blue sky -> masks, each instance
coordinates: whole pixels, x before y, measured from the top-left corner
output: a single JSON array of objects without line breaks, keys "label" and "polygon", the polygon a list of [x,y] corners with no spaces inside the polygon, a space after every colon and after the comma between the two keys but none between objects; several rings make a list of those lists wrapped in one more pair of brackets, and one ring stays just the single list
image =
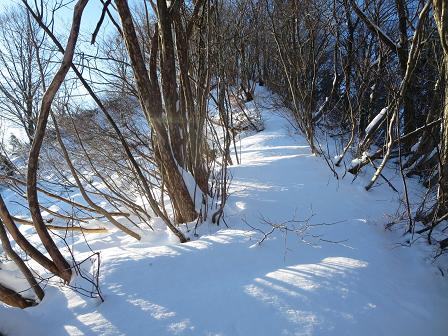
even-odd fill
[{"label": "blue sky", "polygon": [[[102,6],[100,0],[90,0],[84,12],[81,31],[88,34],[93,32],[101,14]],[[77,2],[74,0],[62,0],[67,6],[67,7],[58,11],[56,15],[55,28],[61,34],[69,30],[70,26],[73,6]],[[0,12],[9,7],[22,2],[21,0],[0,0]],[[113,26],[106,17],[106,18],[103,24],[103,31],[107,32],[114,28]],[[143,0],[129,0],[130,5],[133,6],[142,3]],[[46,0],[50,5],[56,2],[56,0]],[[27,0],[33,5],[34,0]]]}]

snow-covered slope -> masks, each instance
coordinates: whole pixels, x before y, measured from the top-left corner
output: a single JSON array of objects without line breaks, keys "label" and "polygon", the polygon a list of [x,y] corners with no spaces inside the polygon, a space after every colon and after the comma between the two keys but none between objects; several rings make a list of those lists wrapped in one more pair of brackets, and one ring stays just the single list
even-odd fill
[{"label": "snow-covered slope", "polygon": [[[0,308],[0,331],[9,335],[123,335],[405,335],[445,335],[448,325],[445,314],[448,310],[448,284],[420,247],[409,248],[400,246],[398,233],[383,230],[388,215],[396,211],[399,197],[383,185],[366,193],[359,181],[336,180],[321,158],[312,156],[304,139],[291,135],[283,118],[265,110],[264,115],[266,130],[241,140],[242,164],[230,168],[233,178],[226,214],[227,229],[223,222],[219,228],[207,223],[201,226],[199,239],[183,244],[176,244],[166,231],[145,238],[144,242],[134,242],[118,233],[88,236],[92,249],[101,251],[101,286],[105,301],[101,303],[67,290],[50,287],[44,300],[39,306],[24,311]],[[75,250],[83,251],[83,239],[74,243]],[[258,244],[272,228],[272,223],[278,228]]]}]

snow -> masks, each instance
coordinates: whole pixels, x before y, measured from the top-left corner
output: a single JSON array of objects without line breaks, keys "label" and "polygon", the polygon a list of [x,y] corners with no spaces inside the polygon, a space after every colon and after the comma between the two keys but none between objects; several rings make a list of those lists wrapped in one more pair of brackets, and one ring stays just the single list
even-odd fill
[{"label": "snow", "polygon": [[343,156],[342,154],[339,154],[334,156],[334,161],[336,161],[340,160]]},{"label": "snow", "polygon": [[377,125],[383,118],[387,112],[388,109],[387,108],[383,108],[368,125],[365,130],[366,134],[369,134],[372,129],[376,127],[377,127]]},{"label": "snow", "polygon": [[27,143],[28,139],[24,130],[13,123],[11,121],[7,120],[0,115],[0,141],[5,147],[9,149],[10,147],[10,139],[12,135],[13,135],[22,142]]},{"label": "snow", "polygon": [[[315,113],[313,113],[312,119],[315,120],[319,119],[321,115],[322,114],[325,107],[329,100],[329,97],[325,97],[325,99],[324,101],[319,108]],[[336,81],[336,77],[335,75],[335,79]]]},{"label": "snow", "polygon": [[[351,160],[351,164],[350,167],[354,167],[358,165],[367,160],[370,154],[369,152],[365,151],[362,154],[361,158],[355,158]],[[335,158],[336,160],[336,157]]]},{"label": "snow", "polygon": [[32,298],[36,298],[29,286],[26,280],[14,262],[9,261],[7,262],[0,262],[0,284],[18,292],[19,292],[24,296]]},{"label": "snow", "polygon": [[7,308],[0,304],[0,333],[3,333],[5,335],[22,336],[37,335],[44,335],[45,329],[41,327],[40,323],[37,318],[33,316],[26,310],[22,310],[18,308]]},{"label": "snow", "polygon": [[190,196],[194,201],[195,209],[198,213],[205,210],[204,207],[205,207],[204,203],[203,205],[204,193],[197,184],[192,174],[178,165],[178,169],[181,174]]},{"label": "snow", "polygon": [[419,137],[417,142],[412,146],[410,151],[412,152],[416,152],[420,145],[422,139],[420,138],[422,137]]},{"label": "snow", "polygon": [[[87,236],[91,249],[101,252],[100,285],[105,302],[84,297],[69,289],[59,288],[55,280],[47,286],[45,299],[37,306],[23,311],[0,306],[0,333],[11,335],[239,335],[446,335],[446,314],[448,310],[448,286],[422,244],[403,248],[401,231],[391,232],[383,229],[388,217],[396,211],[400,202],[399,196],[382,184],[369,192],[364,191],[363,175],[352,184],[348,179],[336,180],[321,158],[312,155],[305,138],[291,134],[285,119],[266,110],[262,112],[266,130],[241,139],[242,164],[230,167],[232,178],[230,196],[225,211],[226,227],[218,227],[206,221],[198,229],[199,238],[183,244],[177,243],[170,232],[155,220],[156,233],[147,233],[139,243],[114,230],[105,235],[94,234]],[[79,260],[91,254],[80,235],[75,234],[70,242]],[[267,91],[259,90],[256,97],[265,107],[269,102]],[[32,234],[32,228],[22,227],[27,236]],[[259,243],[272,228],[272,224],[278,228]]]}]

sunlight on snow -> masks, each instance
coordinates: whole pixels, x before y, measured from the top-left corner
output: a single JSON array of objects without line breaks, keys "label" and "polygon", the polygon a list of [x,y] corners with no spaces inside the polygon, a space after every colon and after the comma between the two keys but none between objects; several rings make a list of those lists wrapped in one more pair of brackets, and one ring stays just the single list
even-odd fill
[{"label": "sunlight on snow", "polygon": [[[169,310],[161,305],[155,304],[143,299],[132,299],[127,301],[140,309],[140,310],[149,312],[152,317],[157,320],[162,320],[174,318],[176,316],[175,312]],[[167,326],[167,330],[171,333],[175,335],[181,334],[188,330],[194,330],[194,326],[191,325],[191,321],[187,318],[177,322],[172,322]]]},{"label": "sunlight on snow", "polygon": [[83,332],[80,330],[75,326],[71,325],[65,325],[64,328],[68,335],[72,335],[75,336],[79,335],[83,335]]},{"label": "sunlight on snow", "polygon": [[[328,280],[338,276],[342,276],[355,270],[367,267],[368,263],[360,260],[343,257],[327,257],[317,264],[302,264],[291,266],[265,274],[266,279],[258,278],[254,279],[254,284],[246,285],[244,288],[245,293],[264,303],[269,305],[276,309],[280,314],[290,322],[300,326],[300,335],[309,335],[314,329],[318,325],[322,322],[315,312],[294,309],[287,300],[283,299],[280,294],[301,299],[303,303],[310,301],[306,293],[314,291],[323,286],[330,288],[332,291],[337,292],[340,297],[345,298],[349,292],[347,288],[343,287],[338,288],[331,284]],[[341,312],[338,313],[344,320],[353,320],[353,315]],[[366,306],[372,309],[377,306],[369,302]]]},{"label": "sunlight on snow", "polygon": [[235,205],[238,209],[242,210],[246,209],[246,203],[238,201],[236,203],[235,201]]},{"label": "sunlight on snow", "polygon": [[115,326],[101,314],[98,312],[92,312],[94,313],[90,313],[83,315],[78,316],[77,319],[83,324],[87,326],[91,326],[92,329],[97,332],[104,334],[106,330],[111,331],[115,329]]},{"label": "sunlight on snow", "polygon": [[295,309],[284,300],[277,295],[269,292],[262,288],[258,286],[253,285],[249,285],[245,287],[245,292],[249,295],[255,297],[263,302],[273,306],[275,308],[290,322],[299,325],[303,328],[304,335],[308,334],[318,322],[317,316],[311,312],[299,310]]},{"label": "sunlight on snow", "polygon": [[284,294],[295,297],[299,297],[306,300],[306,296],[297,292],[298,291],[291,290],[283,286],[282,286],[261,278],[256,278],[255,281],[259,284],[264,286],[275,290]]},{"label": "sunlight on snow", "polygon": [[169,325],[167,329],[175,335],[182,334],[184,331],[189,330],[194,330],[194,326],[190,326],[191,322],[189,319],[185,319],[179,322],[173,323],[172,323]]},{"label": "sunlight on snow", "polygon": [[176,316],[176,313],[169,310],[162,306],[155,304],[143,299],[131,299],[127,301],[137,307],[143,311],[148,311],[153,318],[158,320],[170,318]]},{"label": "sunlight on snow", "polygon": [[310,157],[313,155],[311,154],[304,154],[284,155],[270,156],[266,156],[262,153],[259,153],[259,155],[250,155],[245,162],[243,162],[237,166],[241,168],[248,167],[252,167],[257,166],[266,165],[275,161],[287,159],[289,159],[301,157]]},{"label": "sunlight on snow", "polygon": [[[313,281],[308,279],[307,276],[300,273],[295,270],[285,269],[282,269],[266,274],[266,277],[297,287],[303,290],[311,290],[316,289],[321,286]],[[301,267],[300,271],[304,271],[308,272],[313,273],[313,269],[315,265],[306,265]]]}]

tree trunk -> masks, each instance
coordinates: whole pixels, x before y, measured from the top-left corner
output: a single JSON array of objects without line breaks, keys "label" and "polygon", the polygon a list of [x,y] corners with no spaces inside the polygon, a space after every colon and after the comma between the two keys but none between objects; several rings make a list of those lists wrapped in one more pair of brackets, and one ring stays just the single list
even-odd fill
[{"label": "tree trunk", "polygon": [[44,292],[37,282],[35,278],[28,267],[26,266],[24,262],[19,256],[12,248],[4,226],[2,221],[0,218],[0,239],[3,249],[8,257],[15,263],[39,299],[42,300],[44,296]]},{"label": "tree trunk", "polygon": [[444,57],[444,64],[442,68],[444,69],[444,90],[443,109],[442,114],[443,118],[441,148],[442,146],[442,154],[440,185],[438,199],[440,211],[439,210],[439,215],[443,215],[448,208],[448,199],[447,195],[448,189],[448,4],[446,0],[432,0],[434,18],[437,26]]},{"label": "tree trunk", "polygon": [[1,301],[8,305],[15,307],[22,308],[22,309],[36,305],[35,301],[23,297],[18,293],[15,291],[0,284],[0,301]]},{"label": "tree trunk", "polygon": [[61,253],[49,234],[44,222],[40,211],[37,190],[37,175],[40,149],[42,145],[46,130],[49,115],[52,103],[69,70],[72,63],[75,48],[79,33],[81,19],[83,11],[89,0],[79,0],[74,9],[72,25],[65,53],[61,64],[53,79],[43,97],[34,137],[29,154],[27,176],[27,194],[30,212],[37,232],[44,246],[53,260],[58,270],[56,274],[62,278],[67,283],[70,281],[72,272],[70,266]]},{"label": "tree trunk", "polygon": [[441,211],[439,211],[439,216],[443,215],[448,209],[448,53],[445,53],[444,56],[444,91],[443,114],[442,149],[442,157],[440,182],[439,199],[439,206]]},{"label": "tree trunk", "polygon": [[173,39],[173,30],[172,17],[177,15],[175,8],[171,7],[169,13],[166,0],[157,0],[157,13],[160,38],[160,68],[162,88],[163,99],[168,122],[168,129],[172,151],[178,164],[185,168],[184,163],[184,152],[185,134],[183,134],[182,120],[177,103],[178,99],[177,89],[175,55],[175,51]]},{"label": "tree trunk", "polygon": [[58,274],[58,269],[55,264],[32,245],[30,243],[22,234],[18,229],[13,220],[0,193],[0,217],[9,232],[14,240],[21,248],[24,251],[34,260],[44,267],[46,269],[54,274]]},{"label": "tree trunk", "polygon": [[157,77],[157,69],[150,69],[151,76],[150,80],[139,45],[134,25],[128,4],[126,0],[116,0],[117,7],[122,24],[125,43],[130,57],[143,110],[155,133],[156,137],[161,169],[164,173],[166,180],[167,189],[174,206],[176,221],[180,223],[194,220],[197,216],[193,201],[190,195],[183,179],[180,173],[178,165],[172,152],[168,133],[164,123],[163,107]]},{"label": "tree trunk", "polygon": [[[399,28],[400,38],[397,53],[401,71],[403,78],[405,75],[407,66],[409,49],[409,45],[407,33],[408,28],[407,21],[407,14],[406,16],[407,8],[405,0],[395,0],[397,12],[399,20]],[[416,128],[414,103],[413,98],[414,94],[413,75],[409,79],[408,88],[403,97],[403,114],[404,134],[410,133],[412,131]],[[404,141],[405,148],[409,149],[412,145],[412,138],[411,141]]]}]

